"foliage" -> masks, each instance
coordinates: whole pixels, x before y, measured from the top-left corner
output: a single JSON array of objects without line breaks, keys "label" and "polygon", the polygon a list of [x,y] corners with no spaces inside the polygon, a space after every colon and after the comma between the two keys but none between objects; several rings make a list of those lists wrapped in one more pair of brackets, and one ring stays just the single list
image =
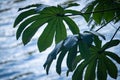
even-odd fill
[{"label": "foliage", "polygon": [[[117,33],[120,27],[118,27],[110,40],[104,44],[102,42],[104,41],[100,39],[100,37],[104,39],[105,41],[105,36],[97,32],[111,22],[114,22],[114,24],[119,23],[120,19],[120,3],[115,0],[105,0],[103,1],[99,0],[96,0],[92,1],[88,4],[80,11],[69,9],[69,7],[78,6],[80,5],[78,4],[73,2],[68,4],[55,6],[51,6],[40,4],[30,5],[24,8],[20,8],[19,11],[24,11],[19,14],[14,23],[14,27],[19,26],[16,33],[17,40],[22,34],[22,40],[25,46],[28,42],[29,42],[38,30],[41,27],[45,24],[47,24],[44,30],[40,36],[38,40],[38,45],[39,51],[43,51],[50,47],[53,42],[53,41],[55,37],[55,43],[56,45],[52,52],[48,55],[47,59],[44,65],[44,67],[48,75],[49,71],[49,70],[52,63],[54,59],[58,56],[56,66],[56,72],[61,75],[61,68],[62,62],[66,54],[67,56],[66,62],[67,66],[68,70],[67,70],[66,74],[69,75],[69,72],[73,72],[72,79],[73,80],[95,80],[96,78],[99,80],[107,80],[108,75],[112,78],[116,79],[118,75],[118,69],[115,63],[113,62],[116,61],[119,65],[120,63],[120,57],[115,53],[107,50],[110,48],[119,45],[120,41],[119,39],[113,39]],[[91,31],[84,31],[82,34],[79,29],[79,28],[72,18],[69,16],[74,16],[77,15],[81,15],[91,27]],[[66,24],[68,26],[73,35],[69,36],[67,36]],[[101,26],[100,28],[95,31],[94,29],[97,25]]]}]

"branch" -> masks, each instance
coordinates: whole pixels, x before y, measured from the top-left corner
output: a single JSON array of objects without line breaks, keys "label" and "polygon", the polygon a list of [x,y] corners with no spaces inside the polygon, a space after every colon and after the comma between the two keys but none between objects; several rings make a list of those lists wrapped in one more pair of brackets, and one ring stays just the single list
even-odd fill
[{"label": "branch", "polygon": [[112,37],[110,41],[111,42],[117,33],[120,28],[120,26],[119,26]]},{"label": "branch", "polygon": [[104,27],[109,23],[114,20],[117,16],[114,17],[109,21],[102,26],[96,30],[96,32],[103,28]]},{"label": "branch", "polygon": [[120,8],[111,8],[113,9],[108,9],[96,11],[89,12],[83,13],[79,12],[81,13],[77,14],[66,15],[64,16],[69,16],[80,15],[84,15],[94,13],[102,13],[111,11],[118,10],[120,9]]}]

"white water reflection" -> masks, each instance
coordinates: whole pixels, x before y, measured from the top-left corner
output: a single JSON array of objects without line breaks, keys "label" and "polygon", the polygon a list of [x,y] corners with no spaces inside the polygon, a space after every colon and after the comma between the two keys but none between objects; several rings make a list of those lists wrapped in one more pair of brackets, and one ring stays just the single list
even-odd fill
[{"label": "white water reflection", "polygon": [[[65,1],[66,0],[0,0],[0,80],[70,80],[71,76],[67,77],[66,76],[66,70],[67,70],[65,62],[65,60],[62,66],[62,71],[63,71],[61,76],[58,75],[55,70],[55,60],[53,64],[52,64],[49,75],[46,75],[46,71],[44,70],[43,65],[46,59],[49,52],[53,49],[54,45],[49,48],[44,52],[40,53],[38,50],[36,43],[39,36],[39,35],[36,34],[36,35],[28,45],[24,46],[23,45],[21,39],[18,40],[17,41],[15,36],[16,30],[17,29],[13,28],[13,24],[16,17],[19,13],[17,12],[19,7],[20,8],[31,4],[42,3],[49,5],[56,5]],[[81,30],[83,31],[89,29],[87,26],[87,24],[84,24],[84,22],[83,18],[76,18],[75,21],[78,21],[78,25],[79,25]],[[118,48],[114,48],[116,49],[111,49],[113,50],[120,55],[120,49]],[[106,34],[106,30],[102,32],[109,38],[113,35],[110,34]],[[79,7],[80,10],[82,8],[80,7]],[[74,9],[78,9],[79,8],[74,8]],[[110,33],[114,33],[113,31]],[[118,35],[117,35],[118,37],[120,36]],[[85,4],[80,4],[83,5]],[[82,3],[84,3],[83,1]]]}]

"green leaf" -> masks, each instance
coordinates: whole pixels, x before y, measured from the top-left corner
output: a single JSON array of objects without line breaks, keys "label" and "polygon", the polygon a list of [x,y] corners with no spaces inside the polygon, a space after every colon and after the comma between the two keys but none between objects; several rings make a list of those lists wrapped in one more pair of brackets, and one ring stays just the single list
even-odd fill
[{"label": "green leaf", "polygon": [[16,38],[18,39],[21,35],[22,31],[27,27],[28,23],[29,25],[32,21],[33,22],[37,19],[39,15],[35,15],[37,16],[33,16],[27,19],[19,25],[18,30],[17,28]]},{"label": "green leaf", "polygon": [[60,76],[61,72],[61,68],[62,62],[67,52],[67,50],[63,49],[58,57],[56,67],[56,71]]},{"label": "green leaf", "polygon": [[79,42],[79,50],[81,54],[82,58],[87,59],[88,59],[90,55],[90,51],[88,45],[84,42],[82,40],[80,41]]},{"label": "green leaf", "polygon": [[[77,55],[79,56],[76,56],[72,64],[72,70],[74,70],[79,62],[83,59],[81,56],[82,55]],[[66,74],[68,76],[70,71],[69,69]]]},{"label": "green leaf", "polygon": [[26,11],[25,11],[20,14],[19,14],[14,23],[14,26],[12,27],[15,27],[23,20],[27,17],[31,15],[36,14],[35,9],[31,9]]},{"label": "green leaf", "polygon": [[105,53],[104,51],[105,55],[109,56],[111,58],[116,61],[116,62],[120,64],[120,57],[114,53],[112,52],[105,51]]},{"label": "green leaf", "polygon": [[90,33],[96,36],[99,36],[105,40],[106,39],[105,36],[97,32],[93,31],[84,31],[84,33]]},{"label": "green leaf", "polygon": [[95,80],[96,73],[96,69],[97,61],[96,56],[88,65],[85,73],[85,76],[84,80]]},{"label": "green leaf", "polygon": [[62,18],[58,18],[58,24],[56,26],[56,31],[55,40],[56,44],[62,40],[66,38],[67,35],[65,26],[63,22]]},{"label": "green leaf", "polygon": [[60,50],[62,46],[63,42],[64,41],[62,41],[58,43],[53,50],[48,56],[46,61],[44,65],[44,68],[46,68],[46,73],[48,74],[50,66],[53,60],[57,58],[56,57]]},{"label": "green leaf", "polygon": [[103,55],[100,59],[99,57],[98,63],[97,72],[97,76],[98,80],[107,80],[107,71],[105,62],[103,58]]},{"label": "green leaf", "polygon": [[107,66],[107,71],[110,76],[115,79],[117,79],[118,74],[118,70],[116,66],[113,62],[114,61],[112,61],[107,57],[105,57],[104,61],[105,59],[106,68]]},{"label": "green leaf", "polygon": [[[53,60],[50,56],[48,59],[47,57],[47,60],[45,64],[44,65],[44,69],[46,69],[46,73],[49,74],[49,70],[52,62],[53,62]],[[48,62],[48,60],[49,60],[49,61]]]},{"label": "green leaf", "polygon": [[[103,17],[106,21],[107,22],[111,21],[114,17],[115,15],[115,11],[111,10],[112,11],[108,11],[104,12]],[[112,2],[112,4],[108,3],[109,4],[104,4],[104,8],[107,10],[108,9],[116,8],[112,6],[114,6]]]},{"label": "green leaf", "polygon": [[94,19],[96,23],[101,24],[102,19],[103,17],[103,13],[102,12],[98,12],[99,11],[103,10],[104,8],[102,3],[101,3],[97,4],[97,5],[94,10],[94,12],[97,12],[99,13],[93,13],[93,19]]},{"label": "green leaf", "polygon": [[81,15],[83,14],[79,11],[73,10],[65,10],[66,15],[67,13],[71,13],[73,15]]},{"label": "green leaf", "polygon": [[83,78],[83,73],[86,66],[93,60],[95,56],[93,55],[94,56],[89,56],[91,57],[87,60],[82,61],[78,66],[74,72],[72,78],[72,80],[82,80]]},{"label": "green leaf", "polygon": [[83,12],[83,16],[84,18],[87,22],[91,20],[90,19],[92,13],[89,12],[92,12],[94,8],[94,6],[95,6],[97,1],[93,1],[95,2],[92,2],[85,7],[86,8],[87,8],[85,12],[85,13],[89,13],[91,14],[84,14]]},{"label": "green leaf", "polygon": [[79,33],[79,29],[75,22],[70,18],[69,17],[65,17],[63,18],[65,22],[66,22],[73,34],[78,34]]},{"label": "green leaf", "polygon": [[83,63],[82,61],[80,65],[79,63],[79,65],[75,71],[72,76],[72,80],[82,80],[83,78],[83,74],[84,70],[88,63],[87,61],[83,61]]},{"label": "green leaf", "polygon": [[73,64],[77,54],[77,45],[74,46],[69,50],[67,58],[67,66],[69,71],[73,71]]},{"label": "green leaf", "polygon": [[120,42],[120,40],[116,39],[117,40],[113,40],[109,42],[107,42],[107,43],[103,45],[102,50],[104,50],[110,48],[114,46],[117,46]]},{"label": "green leaf", "polygon": [[20,7],[18,11],[20,11],[26,9],[33,7],[37,7],[42,5],[44,4],[31,4],[33,5],[29,5],[25,7],[21,8]]},{"label": "green leaf", "polygon": [[84,43],[85,42],[89,48],[92,44],[93,40],[93,35],[90,33],[83,33],[81,34],[80,35],[80,36]]},{"label": "green leaf", "polygon": [[76,56],[76,58],[74,60],[74,61],[72,65],[73,67],[72,66],[73,70],[74,70],[79,62],[83,59],[81,55],[80,55]]},{"label": "green leaf", "polygon": [[[46,49],[52,44],[54,35],[55,33],[56,26],[58,23],[56,18],[52,18],[54,19],[49,22],[48,23],[47,27],[46,27],[41,35],[38,40],[38,45],[39,51],[44,51]],[[56,22],[56,23],[53,22],[57,21]]]},{"label": "green leaf", "polygon": [[27,26],[29,27],[25,29],[22,36],[22,40],[25,46],[28,42],[29,42],[39,28],[49,20],[51,18],[44,18],[44,16],[39,16],[40,19],[36,21],[35,21],[29,26]]},{"label": "green leaf", "polygon": [[102,41],[100,40],[98,36],[94,36],[94,40],[95,46],[99,49],[100,49],[102,45]]}]

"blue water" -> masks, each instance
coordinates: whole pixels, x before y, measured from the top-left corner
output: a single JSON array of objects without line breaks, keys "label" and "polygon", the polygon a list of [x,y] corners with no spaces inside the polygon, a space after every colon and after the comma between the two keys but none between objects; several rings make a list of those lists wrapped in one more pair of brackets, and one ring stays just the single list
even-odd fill
[{"label": "blue water", "polygon": [[[64,2],[66,0],[0,0],[0,80],[70,80],[72,73],[71,73],[69,77],[66,77],[66,70],[67,70],[66,66],[65,61],[63,62],[62,69],[63,73],[59,76],[55,71],[55,60],[53,63],[50,70],[49,75],[46,75],[46,71],[44,70],[43,65],[47,57],[48,53],[54,48],[54,44],[49,48],[45,51],[41,53],[39,52],[36,44],[37,42],[38,34],[36,34],[29,44],[25,46],[23,45],[21,39],[17,40],[16,39],[15,32],[16,34],[16,28],[13,28],[13,24],[16,17],[19,13],[18,11],[17,13],[18,8],[20,8],[29,5],[29,4],[42,3],[50,5],[56,5]],[[75,21],[77,21],[79,26],[82,31],[89,29],[89,27],[87,27],[87,24],[83,24],[86,22],[82,19],[84,18],[76,18]],[[115,29],[112,27],[110,27],[110,30],[106,30],[101,32],[107,36],[107,38],[111,38],[112,35],[111,34],[114,33]],[[120,57],[120,51],[119,47],[115,47],[117,48],[113,48],[110,50],[115,51]],[[116,38],[120,38],[119,33],[120,35],[120,32],[119,31],[117,36],[116,34]],[[75,9],[81,9],[81,7],[77,8],[72,7]],[[108,31],[112,33],[108,34],[106,34],[106,33]],[[120,68],[118,64],[119,70],[120,72]],[[119,79],[116,80],[120,80],[120,78],[118,77]],[[82,6],[85,4],[81,4]],[[109,26],[111,26],[110,24]]]}]

